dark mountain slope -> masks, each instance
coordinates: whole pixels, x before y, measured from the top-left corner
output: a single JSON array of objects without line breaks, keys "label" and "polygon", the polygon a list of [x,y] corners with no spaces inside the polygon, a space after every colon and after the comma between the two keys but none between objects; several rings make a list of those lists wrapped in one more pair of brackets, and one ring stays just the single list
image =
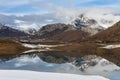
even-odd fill
[{"label": "dark mountain slope", "polygon": [[21,37],[29,35],[28,34],[18,30],[11,28],[7,26],[0,25],[0,36],[1,38],[12,37]]}]

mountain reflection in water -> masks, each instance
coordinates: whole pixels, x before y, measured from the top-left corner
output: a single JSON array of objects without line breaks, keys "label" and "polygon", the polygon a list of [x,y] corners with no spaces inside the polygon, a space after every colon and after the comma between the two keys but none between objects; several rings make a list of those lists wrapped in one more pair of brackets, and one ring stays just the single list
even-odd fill
[{"label": "mountain reflection in water", "polygon": [[30,53],[22,54],[14,56],[10,56],[4,57],[5,56],[0,56],[1,57],[0,60],[0,69],[21,70],[31,70],[36,71],[53,72],[70,73],[78,74],[89,75],[100,75],[111,79],[112,78],[118,76],[120,76],[120,67],[117,66],[111,62],[110,62],[107,60],[101,57],[94,55],[87,55],[80,58],[77,58],[63,55],[57,54],[55,53],[57,52],[32,52]]}]

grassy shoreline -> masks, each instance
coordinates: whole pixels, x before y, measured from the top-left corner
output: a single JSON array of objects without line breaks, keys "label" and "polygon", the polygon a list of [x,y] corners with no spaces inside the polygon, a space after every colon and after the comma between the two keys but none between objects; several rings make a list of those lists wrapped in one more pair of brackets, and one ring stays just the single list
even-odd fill
[{"label": "grassy shoreline", "polygon": [[8,54],[9,55],[18,54],[24,51],[28,50],[30,49],[23,46],[18,42],[15,41],[11,39],[0,39],[0,55],[7,55]]},{"label": "grassy shoreline", "polygon": [[[107,59],[108,60],[112,62],[113,62],[119,66],[120,66],[120,48],[109,49],[101,48],[99,48],[104,46],[106,45],[101,45],[97,43],[89,42],[81,42],[79,43],[68,43],[68,45],[55,47],[50,48],[54,50],[51,51],[56,51],[56,54],[60,54],[73,57],[81,57],[85,55],[95,55],[100,56]],[[27,48],[21,45],[20,43],[10,39],[0,39],[0,56],[17,55],[25,51],[30,50],[30,48]],[[62,44],[60,43],[55,43],[57,42],[53,43],[55,42],[50,43],[46,42],[47,43],[43,42],[43,44],[48,45],[53,44],[51,45],[56,44]],[[110,44],[105,44],[108,45]]]}]

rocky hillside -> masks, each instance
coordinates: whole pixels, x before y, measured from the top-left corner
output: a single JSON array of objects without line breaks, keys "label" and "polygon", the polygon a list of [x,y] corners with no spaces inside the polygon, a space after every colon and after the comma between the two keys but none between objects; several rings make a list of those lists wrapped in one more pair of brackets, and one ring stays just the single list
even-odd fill
[{"label": "rocky hillside", "polygon": [[107,29],[91,37],[90,40],[103,41],[107,42],[120,41],[120,20],[119,22],[115,24]]},{"label": "rocky hillside", "polygon": [[9,26],[0,25],[0,38],[15,37],[21,37],[29,35],[28,34],[18,30],[8,27]]},{"label": "rocky hillside", "polygon": [[61,34],[60,33],[72,30],[76,30],[77,29],[73,26],[68,24],[69,25],[58,23],[56,24],[49,24],[42,27],[39,31],[35,33],[35,37],[42,38],[49,38],[57,34]]},{"label": "rocky hillside", "polygon": [[89,33],[85,32],[81,30],[79,30],[81,29],[73,26],[74,25],[71,25],[67,24],[69,25],[59,23],[55,24],[51,24],[44,26],[32,37],[37,38],[44,39],[42,38],[56,41],[80,41],[89,36],[90,36]]}]

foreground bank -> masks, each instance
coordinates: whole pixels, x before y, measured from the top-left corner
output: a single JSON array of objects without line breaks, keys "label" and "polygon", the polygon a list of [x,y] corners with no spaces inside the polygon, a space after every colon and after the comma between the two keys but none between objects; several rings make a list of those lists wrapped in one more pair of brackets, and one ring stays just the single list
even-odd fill
[{"label": "foreground bank", "polygon": [[55,73],[41,72],[27,71],[13,70],[0,70],[0,80],[57,80],[55,79],[60,80],[109,80],[109,79],[99,76],[87,76],[79,75],[71,74]]}]

